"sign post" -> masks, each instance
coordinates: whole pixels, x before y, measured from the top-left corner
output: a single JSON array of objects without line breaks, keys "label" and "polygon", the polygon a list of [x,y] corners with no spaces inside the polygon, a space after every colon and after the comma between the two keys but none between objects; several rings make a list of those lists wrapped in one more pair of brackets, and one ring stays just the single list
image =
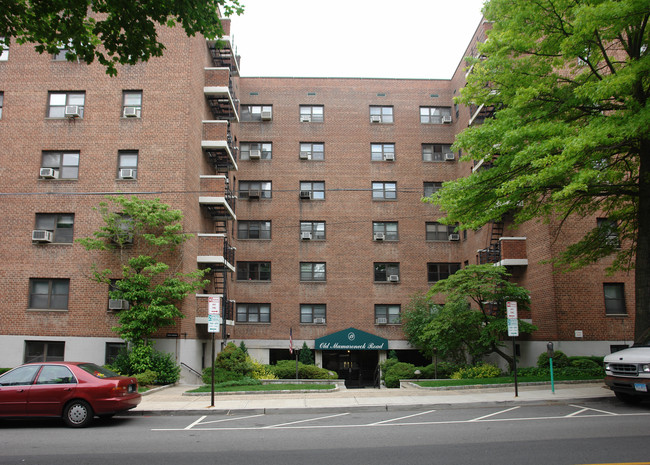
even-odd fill
[{"label": "sign post", "polygon": [[515,337],[519,336],[517,313],[517,301],[506,301],[508,336],[512,337],[512,353],[514,364],[514,377],[515,393],[515,397],[518,397],[517,363],[516,358],[516,346]]},{"label": "sign post", "polygon": [[211,386],[211,407],[215,407],[215,357],[216,359],[215,350],[215,333],[219,332],[220,328],[221,296],[210,296],[208,299],[208,332],[211,333],[211,349],[212,363]]},{"label": "sign post", "polygon": [[547,344],[547,354],[549,359],[550,373],[552,391],[553,395],[555,392],[554,385],[553,364],[554,349],[552,341]]}]

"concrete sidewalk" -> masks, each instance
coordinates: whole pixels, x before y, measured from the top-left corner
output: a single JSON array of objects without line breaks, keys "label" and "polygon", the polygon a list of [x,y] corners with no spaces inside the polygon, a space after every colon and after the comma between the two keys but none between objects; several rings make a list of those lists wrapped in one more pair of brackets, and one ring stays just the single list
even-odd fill
[{"label": "concrete sidewalk", "polygon": [[359,410],[370,411],[401,410],[424,408],[451,408],[496,405],[547,404],[580,402],[615,398],[613,393],[601,382],[568,383],[556,383],[554,394],[550,385],[519,385],[517,398],[513,386],[501,387],[479,387],[456,389],[435,390],[410,386],[397,389],[345,389],[329,391],[238,393],[215,393],[214,406],[211,406],[211,395],[189,395],[185,393],[197,386],[175,385],[144,394],[140,405],[127,413],[131,415],[197,415],[247,413],[268,413],[325,412]]}]

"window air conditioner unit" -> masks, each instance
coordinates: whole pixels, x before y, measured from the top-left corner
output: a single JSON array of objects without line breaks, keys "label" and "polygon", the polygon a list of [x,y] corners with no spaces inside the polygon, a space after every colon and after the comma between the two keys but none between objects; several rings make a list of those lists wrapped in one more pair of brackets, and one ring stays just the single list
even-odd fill
[{"label": "window air conditioner unit", "polygon": [[57,177],[57,173],[55,169],[53,168],[40,168],[40,176],[41,178],[50,179],[54,179]]},{"label": "window air conditioner unit", "polygon": [[32,233],[32,241],[37,242],[52,242],[53,240],[53,234],[51,231],[45,230],[33,230]]},{"label": "window air conditioner unit", "polygon": [[135,177],[135,170],[133,169],[120,169],[120,178],[123,179],[134,179]]},{"label": "window air conditioner unit", "polygon": [[138,117],[138,108],[136,107],[125,107],[123,112],[123,116],[126,117]]},{"label": "window air conditioner unit", "polygon": [[300,120],[302,122],[311,122],[311,116],[309,115],[301,115]]},{"label": "window air conditioner unit", "polygon": [[325,318],[314,318],[313,320],[314,324],[325,324]]},{"label": "window air conditioner unit", "polygon": [[459,241],[460,239],[460,235],[456,233],[451,233],[453,234],[449,234],[449,241]]},{"label": "window air conditioner unit", "polygon": [[389,154],[385,154],[384,159],[386,161],[395,161],[395,155],[392,153],[387,153]]},{"label": "window air conditioner unit", "polygon": [[371,121],[371,123],[380,123],[381,121],[381,116],[379,115],[371,115],[370,119]]},{"label": "window air conditioner unit", "polygon": [[375,233],[374,236],[374,240],[377,241],[381,241],[385,240],[385,234],[383,233]]},{"label": "window air conditioner unit", "polygon": [[251,150],[249,153],[249,158],[252,159],[261,159],[261,150]]},{"label": "window air conditioner unit", "polygon": [[109,310],[124,310],[129,309],[129,303],[127,300],[121,299],[109,299]]},{"label": "window air conditioner unit", "polygon": [[309,191],[300,191],[300,196],[299,194],[300,199],[304,199],[309,200],[311,199],[311,192]]},{"label": "window air conditioner unit", "polygon": [[301,159],[309,159],[311,153],[308,151],[301,151],[299,157]]},{"label": "window air conditioner unit", "polygon": [[301,240],[311,240],[312,238],[312,233],[310,232],[301,232]]},{"label": "window air conditioner unit", "polygon": [[259,199],[260,197],[260,191],[258,190],[252,190],[248,191],[248,198],[251,199]]},{"label": "window air conditioner unit", "polygon": [[442,117],[442,123],[451,123],[452,121],[452,117],[449,115],[445,115],[443,116]]},{"label": "window air conditioner unit", "polygon": [[79,106],[73,105],[69,105],[65,107],[64,115],[68,118],[75,118],[80,117],[80,111]]},{"label": "window air conditioner unit", "polygon": [[264,121],[268,121],[272,120],[272,112],[270,111],[262,111],[261,114],[261,120]]},{"label": "window air conditioner unit", "polygon": [[376,324],[379,325],[383,325],[387,324],[387,318],[376,318]]},{"label": "window air conditioner unit", "polygon": [[392,282],[399,282],[399,276],[397,275],[389,275],[387,279],[387,281]]},{"label": "window air conditioner unit", "polygon": [[444,154],[444,157],[446,161],[451,161],[455,160],[455,155],[453,152],[449,152]]}]

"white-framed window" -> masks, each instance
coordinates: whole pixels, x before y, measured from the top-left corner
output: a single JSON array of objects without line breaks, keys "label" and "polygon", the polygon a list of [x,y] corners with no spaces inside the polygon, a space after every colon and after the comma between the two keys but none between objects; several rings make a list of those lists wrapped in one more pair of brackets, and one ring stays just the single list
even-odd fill
[{"label": "white-framed window", "polygon": [[272,159],[272,142],[241,142],[240,145],[240,160],[246,160],[257,159],[268,160]]},{"label": "white-framed window", "polygon": [[299,114],[300,122],[324,122],[324,105],[300,105]]},{"label": "white-framed window", "polygon": [[262,221],[240,220],[239,219],[237,227],[237,238],[240,239],[263,240],[271,240],[271,221]]},{"label": "white-framed window", "polygon": [[237,261],[237,281],[271,281],[271,262],[259,261],[261,262],[249,261]]},{"label": "white-framed window", "polygon": [[240,323],[270,323],[271,304],[267,303],[237,303],[236,312],[236,321]]},{"label": "white-framed window", "polygon": [[138,155],[138,150],[119,150],[118,153],[118,171],[117,175],[118,179],[137,179]]},{"label": "white-framed window", "polygon": [[622,315],[627,314],[625,299],[625,291],[623,283],[603,283],[603,290],[606,315]]},{"label": "white-framed window", "polygon": [[142,100],[143,94],[141,90],[123,90],[122,109],[122,117],[127,118],[141,118],[142,106]]},{"label": "white-framed window", "polygon": [[428,222],[425,224],[426,240],[429,241],[449,241],[449,236],[454,233],[456,227],[453,225],[447,225],[436,222]]},{"label": "white-framed window", "polygon": [[427,263],[427,278],[429,283],[435,282],[446,279],[454,273],[460,270],[461,264],[459,263]]},{"label": "white-framed window", "polygon": [[420,107],[420,122],[423,124],[436,124],[451,123],[451,107]]},{"label": "white-framed window", "polygon": [[325,198],[325,181],[300,181],[300,199],[322,200],[326,199]]},{"label": "white-framed window", "polygon": [[401,321],[401,305],[396,305],[377,304],[375,307],[375,324],[399,324]]},{"label": "white-framed window", "polygon": [[29,308],[34,309],[68,310],[69,289],[70,279],[51,279],[31,278],[29,281]]},{"label": "white-framed window", "polygon": [[324,143],[318,142],[300,142],[300,151],[299,158],[306,160],[315,160],[320,161],[324,160]]},{"label": "white-framed window", "polygon": [[[309,237],[310,240],[321,241],[326,239],[326,223],[323,221],[304,221],[300,223],[300,228],[301,238],[305,237]],[[309,234],[309,236],[304,236],[304,234]]]},{"label": "white-framed window", "polygon": [[422,144],[422,155],[423,161],[428,162],[437,162],[446,161],[448,157],[454,155],[451,149],[451,144]]},{"label": "white-framed window", "polygon": [[326,304],[300,304],[300,323],[315,323],[324,324],[326,321]]},{"label": "white-framed window", "polygon": [[272,120],[273,115],[272,112],[272,105],[243,105],[239,108],[241,112],[240,117],[241,122],[249,122],[268,121]]},{"label": "white-framed window", "polygon": [[393,113],[393,106],[370,106],[370,123],[381,123],[388,124],[394,122]]},{"label": "white-framed window", "polygon": [[399,263],[395,263],[376,262],[374,265],[374,282],[395,282],[399,281],[400,271],[400,267]]},{"label": "white-framed window", "polygon": [[300,262],[300,281],[318,282],[322,282],[326,281],[326,263],[322,262]]},{"label": "white-framed window", "polygon": [[80,153],[77,151],[44,151],[42,154],[42,161],[41,168],[52,168],[55,174],[55,178],[60,179],[78,179],[79,171],[79,165]]},{"label": "white-framed window", "polygon": [[373,222],[373,240],[395,241],[399,241],[398,228],[398,222]]},{"label": "white-framed window", "polygon": [[372,200],[396,200],[397,195],[396,182],[372,182]]},{"label": "white-framed window", "polygon": [[372,143],[371,146],[371,161],[395,161],[395,143]]},{"label": "white-framed window", "polygon": [[70,114],[74,109],[78,110],[75,117],[84,118],[85,92],[81,91],[68,92],[66,91],[50,91],[48,97],[48,105],[47,118],[63,118]]},{"label": "white-framed window", "polygon": [[272,181],[239,181],[239,199],[268,199],[272,198]]},{"label": "white-framed window", "polygon": [[53,233],[53,243],[73,243],[74,213],[37,213],[35,217],[35,230],[45,230]]}]

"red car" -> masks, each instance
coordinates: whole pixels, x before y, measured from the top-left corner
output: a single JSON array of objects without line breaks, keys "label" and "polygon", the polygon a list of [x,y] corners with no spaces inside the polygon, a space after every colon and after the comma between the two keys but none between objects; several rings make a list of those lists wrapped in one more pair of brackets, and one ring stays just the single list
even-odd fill
[{"label": "red car", "polygon": [[69,427],[85,427],[91,423],[95,415],[102,417],[111,417],[117,413],[137,407],[141,400],[136,379],[131,377],[124,377],[93,363],[71,362],[41,362],[22,365],[0,375],[0,417],[61,417]]}]

